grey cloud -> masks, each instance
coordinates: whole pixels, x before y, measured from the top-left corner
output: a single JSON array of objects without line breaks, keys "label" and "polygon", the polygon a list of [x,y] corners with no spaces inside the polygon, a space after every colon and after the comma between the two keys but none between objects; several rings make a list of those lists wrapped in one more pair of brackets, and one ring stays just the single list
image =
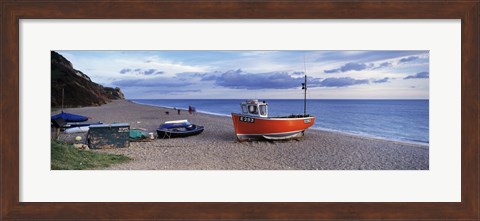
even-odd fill
[{"label": "grey cloud", "polygon": [[121,74],[124,74],[132,71],[131,70],[131,69],[126,68],[121,70],[120,71],[119,73]]},{"label": "grey cloud", "polygon": [[[137,79],[121,80],[112,82],[113,85],[121,87],[151,87],[163,87],[162,91],[167,91],[173,90],[179,93],[188,92],[193,92],[195,91],[180,90],[183,86],[193,85],[192,81],[189,82],[188,79],[195,78],[199,79],[202,81],[212,81],[217,86],[234,89],[287,89],[300,88],[304,81],[304,77],[297,77],[286,72],[250,73],[243,72],[243,71],[239,69],[237,70],[232,70],[222,73],[218,72],[208,73],[178,73],[174,78],[160,77],[149,79]],[[349,77],[337,78],[328,78],[324,79],[320,78],[308,77],[307,81],[308,87],[345,87],[362,84],[368,84],[370,80],[364,79],[354,79]],[[151,89],[155,90],[159,89]]]},{"label": "grey cloud", "polygon": [[303,79],[299,78],[294,78],[285,72],[276,72],[256,74],[246,73],[240,70],[226,72],[215,78],[215,85],[221,86],[229,88],[240,89],[278,89],[295,88],[300,86]]},{"label": "grey cloud", "polygon": [[390,67],[392,66],[392,63],[390,62],[384,62],[376,66],[374,64],[358,63],[354,63],[350,62],[352,63],[348,63],[336,69],[324,70],[324,73],[338,73],[351,71],[355,71],[368,70],[368,69],[373,70]]},{"label": "grey cloud", "polygon": [[151,69],[143,70],[139,68],[134,69],[126,68],[125,68],[120,71],[121,74],[125,74],[131,72],[137,73],[138,74],[147,75],[151,75],[155,74],[155,75],[159,74],[163,74],[165,72],[161,71],[157,71],[156,69]]},{"label": "grey cloud", "polygon": [[148,75],[150,75],[156,72],[156,69],[149,69],[144,71],[143,70],[143,74]]},{"label": "grey cloud", "polygon": [[410,75],[404,78],[405,79],[422,79],[429,78],[429,72],[418,72],[420,73],[416,73],[415,75]]},{"label": "grey cloud", "polygon": [[290,75],[303,75],[306,73],[302,72],[294,72]]},{"label": "grey cloud", "polygon": [[[240,70],[232,71],[234,70],[223,73],[219,76],[208,75],[204,78],[210,78],[215,81],[215,85],[236,89],[281,89],[300,88],[304,81],[304,77],[294,77],[286,72],[274,72],[257,74],[245,73]],[[349,77],[337,78],[329,78],[323,79],[319,78],[307,77],[307,85],[310,87],[346,87],[361,84],[368,84],[370,80],[364,79],[354,79]]]},{"label": "grey cloud", "polygon": [[384,83],[388,82],[389,78],[387,77],[385,77],[385,78],[377,80],[374,80],[373,83]]},{"label": "grey cloud", "polygon": [[393,66],[392,65],[392,63],[388,62],[384,62],[373,68],[373,70],[384,68]]},{"label": "grey cloud", "polygon": [[399,60],[399,63],[405,63],[417,60],[421,57],[415,56],[408,56],[410,57],[403,58]]},{"label": "grey cloud", "polygon": [[177,73],[176,76],[182,78],[201,78],[207,75],[207,73],[203,73],[191,72],[183,72],[181,73]]},{"label": "grey cloud", "polygon": [[325,73],[335,73],[353,71],[359,71],[364,70],[372,66],[362,63],[355,63],[351,62],[344,65],[339,68],[328,70],[324,70]]},{"label": "grey cloud", "polygon": [[216,80],[217,78],[217,76],[212,74],[208,74],[204,76],[200,79],[203,81],[209,81]]},{"label": "grey cloud", "polygon": [[355,85],[364,84],[368,84],[369,82],[369,80],[365,79],[360,79],[362,80],[355,79],[348,77],[343,77],[341,78],[327,78],[320,82],[319,81],[319,86],[326,87],[345,87]]}]

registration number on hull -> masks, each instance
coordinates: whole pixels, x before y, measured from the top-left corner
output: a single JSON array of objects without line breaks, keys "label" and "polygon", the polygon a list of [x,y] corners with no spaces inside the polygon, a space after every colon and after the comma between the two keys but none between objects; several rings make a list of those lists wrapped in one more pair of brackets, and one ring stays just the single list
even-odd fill
[{"label": "registration number on hull", "polygon": [[255,119],[250,117],[248,117],[240,116],[239,119],[241,122],[254,123],[255,121]]}]

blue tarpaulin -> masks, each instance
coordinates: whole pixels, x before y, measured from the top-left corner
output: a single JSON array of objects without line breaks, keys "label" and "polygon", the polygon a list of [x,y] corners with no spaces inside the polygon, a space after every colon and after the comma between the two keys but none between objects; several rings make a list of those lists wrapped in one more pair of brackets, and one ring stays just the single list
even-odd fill
[{"label": "blue tarpaulin", "polygon": [[53,120],[59,118],[59,117],[64,119],[67,122],[83,122],[88,120],[88,117],[83,116],[74,114],[67,113],[62,111],[61,113],[53,116],[51,116],[51,120]]}]

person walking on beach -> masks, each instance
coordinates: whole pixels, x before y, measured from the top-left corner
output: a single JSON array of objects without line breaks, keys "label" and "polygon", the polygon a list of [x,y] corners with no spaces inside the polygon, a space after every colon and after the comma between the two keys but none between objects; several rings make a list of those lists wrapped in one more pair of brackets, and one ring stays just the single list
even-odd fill
[{"label": "person walking on beach", "polygon": [[193,110],[192,106],[189,105],[188,111],[190,115],[191,113],[192,115]]}]

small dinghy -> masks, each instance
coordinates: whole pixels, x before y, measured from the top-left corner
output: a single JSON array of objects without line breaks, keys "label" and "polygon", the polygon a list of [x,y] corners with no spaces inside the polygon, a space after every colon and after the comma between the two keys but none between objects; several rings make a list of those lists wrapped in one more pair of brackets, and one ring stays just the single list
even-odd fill
[{"label": "small dinghy", "polygon": [[83,126],[81,127],[74,127],[65,129],[65,131],[64,132],[69,134],[70,133],[79,133],[88,132],[89,130],[89,126]]},{"label": "small dinghy", "polygon": [[168,121],[161,125],[160,126],[157,130],[157,134],[159,139],[173,138],[184,137],[190,136],[197,135],[203,132],[204,128],[204,126],[199,126],[191,123],[186,120],[179,120],[177,121]]},{"label": "small dinghy", "polygon": [[62,127],[66,128],[83,127],[87,126],[96,125],[100,125],[104,123],[102,122],[99,121],[95,122],[68,122]]},{"label": "small dinghy", "polygon": [[77,133],[88,132],[90,126],[95,125],[102,125],[103,123],[99,121],[97,122],[69,122],[65,125],[61,127],[61,131],[62,130],[66,133]]}]

